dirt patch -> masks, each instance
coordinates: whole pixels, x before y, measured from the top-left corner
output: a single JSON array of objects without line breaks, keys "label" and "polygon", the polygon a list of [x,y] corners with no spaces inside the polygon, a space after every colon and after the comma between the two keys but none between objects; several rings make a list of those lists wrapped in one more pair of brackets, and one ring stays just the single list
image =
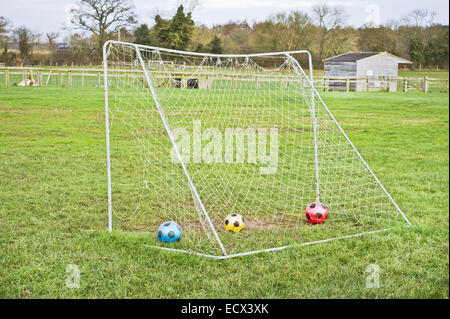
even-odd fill
[{"label": "dirt patch", "polygon": [[25,112],[24,111],[23,109],[14,108],[4,107],[0,107],[0,111],[11,113],[21,114]]},{"label": "dirt patch", "polygon": [[403,120],[403,122],[412,123],[425,123],[430,122],[434,119],[428,118],[420,118],[418,119],[407,119]]},{"label": "dirt patch", "polygon": [[275,229],[281,227],[287,227],[295,225],[299,225],[302,221],[300,216],[296,218],[292,216],[252,216],[245,219],[245,227],[249,229]]},{"label": "dirt patch", "polygon": [[[282,227],[297,226],[304,223],[301,217],[297,218],[290,216],[274,216],[252,215],[253,216],[244,217],[245,229],[268,230],[276,229]],[[185,224],[183,229],[187,230],[192,229],[199,230],[203,228],[205,229],[209,229],[209,225],[205,218],[201,223],[198,219],[191,224]],[[224,219],[214,218],[213,217],[212,222],[214,226],[218,232],[226,231],[224,227]]]}]

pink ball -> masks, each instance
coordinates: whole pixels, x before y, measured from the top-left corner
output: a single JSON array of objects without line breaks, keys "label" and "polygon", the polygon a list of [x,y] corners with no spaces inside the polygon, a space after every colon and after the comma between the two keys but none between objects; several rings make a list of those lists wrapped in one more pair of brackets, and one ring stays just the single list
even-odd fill
[{"label": "pink ball", "polygon": [[324,222],[328,214],[328,210],[327,210],[326,206],[319,202],[314,202],[310,204],[309,204],[306,209],[305,214],[308,221],[313,224],[319,224]]}]

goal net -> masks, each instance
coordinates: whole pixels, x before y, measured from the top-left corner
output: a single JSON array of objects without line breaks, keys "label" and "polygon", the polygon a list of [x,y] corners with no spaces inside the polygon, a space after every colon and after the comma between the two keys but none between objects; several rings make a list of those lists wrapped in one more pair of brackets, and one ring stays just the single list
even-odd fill
[{"label": "goal net", "polygon": [[[350,141],[315,89],[312,80],[309,52],[304,51],[243,55],[216,55],[195,53],[110,41],[104,47],[105,87],[108,162],[109,228],[126,232],[141,232],[148,237],[149,246],[224,258],[263,251],[278,250],[294,245],[302,245],[385,230],[396,224],[409,222]],[[157,241],[156,230],[163,221],[174,221],[182,227],[183,235],[179,242],[168,244]],[[325,223],[317,225],[310,224],[305,217],[305,207],[316,200],[323,203],[329,212]],[[228,233],[223,226],[226,215],[238,213],[245,219],[245,228],[239,233]],[[299,62],[309,63],[309,75],[304,72]]]}]

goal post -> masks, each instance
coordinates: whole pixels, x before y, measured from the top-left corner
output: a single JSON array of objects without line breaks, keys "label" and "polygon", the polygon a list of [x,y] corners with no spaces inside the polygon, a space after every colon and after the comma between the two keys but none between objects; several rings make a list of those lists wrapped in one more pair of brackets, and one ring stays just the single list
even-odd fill
[{"label": "goal post", "polygon": [[[314,87],[311,55],[306,51],[222,55],[187,52],[108,40],[103,49],[108,191],[108,230],[116,229],[127,232],[142,232],[148,235],[149,246],[221,259],[268,251],[274,251],[297,245],[306,245],[386,230],[396,224],[409,223],[406,217],[356,149]],[[172,244],[161,244],[156,237],[156,230],[163,221],[176,221],[183,230],[182,241]],[[307,204],[318,200],[328,207],[329,215],[324,225],[312,225],[305,222],[304,212]],[[245,229],[237,234],[226,232],[223,226],[224,218],[234,212],[245,218]],[[299,60],[309,64],[309,76],[304,72]]]}]

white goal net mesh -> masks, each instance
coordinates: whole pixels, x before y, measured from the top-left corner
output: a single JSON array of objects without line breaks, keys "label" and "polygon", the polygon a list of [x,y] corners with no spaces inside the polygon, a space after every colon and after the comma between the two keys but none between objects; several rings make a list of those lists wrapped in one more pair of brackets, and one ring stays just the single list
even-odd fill
[{"label": "white goal net mesh", "polygon": [[[110,140],[113,225],[116,230],[147,233],[151,245],[215,255],[233,254],[315,241],[383,229],[406,221],[353,148],[316,92],[296,59],[301,59],[300,54],[282,54],[251,56],[214,56],[175,52],[164,49],[110,42],[106,50],[108,101]],[[181,227],[184,235],[179,242],[170,244],[159,243],[155,232],[163,221],[176,221]],[[324,224],[312,225],[305,220],[305,207],[318,199],[328,208],[329,214]],[[227,232],[224,227],[224,218],[233,212],[243,215],[246,227],[238,234]]]}]

